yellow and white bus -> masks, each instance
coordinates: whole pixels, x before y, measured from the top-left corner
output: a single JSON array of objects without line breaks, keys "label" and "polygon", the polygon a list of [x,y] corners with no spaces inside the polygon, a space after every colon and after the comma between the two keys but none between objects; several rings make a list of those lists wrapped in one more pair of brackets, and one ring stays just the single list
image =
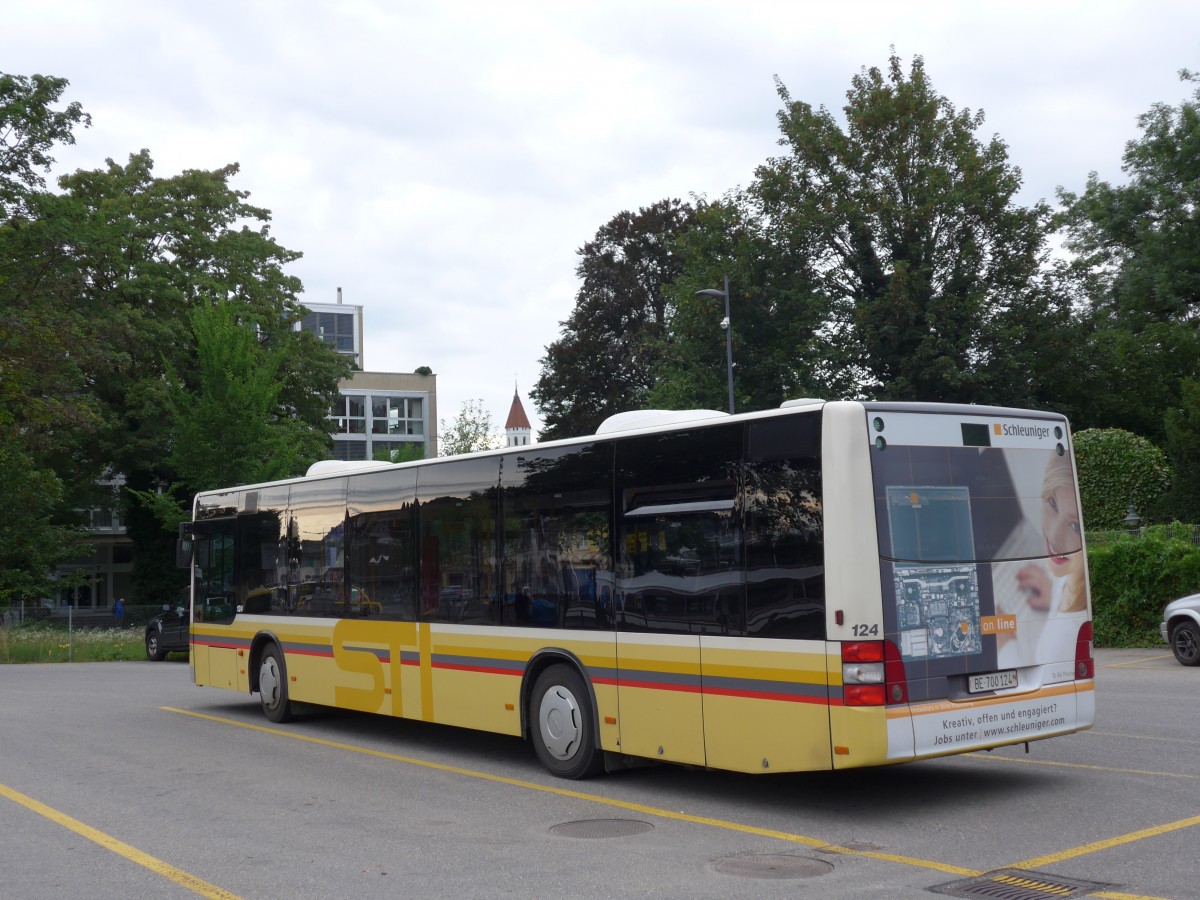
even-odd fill
[{"label": "yellow and white bus", "polygon": [[646,758],[753,773],[875,766],[1030,741],[1089,728],[1094,718],[1090,601],[1069,427],[1060,414],[988,407],[804,400],[774,410],[736,415],[702,411],[624,413],[586,437],[414,463],[317,463],[306,477],[197,495],[186,557],[192,570],[191,663],[196,684],[258,694],[268,719],[287,721],[295,703],[324,705],[526,737],[551,773],[573,779]]}]

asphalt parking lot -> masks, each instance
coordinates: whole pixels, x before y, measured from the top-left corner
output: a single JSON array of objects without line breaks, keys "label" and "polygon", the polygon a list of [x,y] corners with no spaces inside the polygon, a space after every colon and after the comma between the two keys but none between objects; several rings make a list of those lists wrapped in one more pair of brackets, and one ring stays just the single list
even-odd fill
[{"label": "asphalt parking lot", "polygon": [[[746,776],[667,766],[630,770],[583,782],[563,782],[544,773],[528,746],[516,739],[317,709],[282,727],[264,721],[253,698],[192,685],[185,661],[0,667],[0,895],[17,898],[244,897],[753,897],[890,898],[939,896],[1200,898],[1195,849],[1200,832],[1200,669],[1183,668],[1164,650],[1098,651],[1098,708],[1096,729],[1081,734],[995,751],[882,769],[799,775]],[[969,893],[978,883],[1001,893]]]}]

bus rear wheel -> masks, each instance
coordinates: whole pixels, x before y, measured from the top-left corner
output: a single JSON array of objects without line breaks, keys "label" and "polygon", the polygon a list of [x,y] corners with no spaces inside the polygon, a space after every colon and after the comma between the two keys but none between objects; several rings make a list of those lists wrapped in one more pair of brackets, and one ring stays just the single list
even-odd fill
[{"label": "bus rear wheel", "polygon": [[282,653],[275,644],[264,649],[260,663],[258,683],[261,704],[265,716],[272,722],[281,723],[289,721],[293,715],[293,709],[288,694],[286,670],[283,660]]},{"label": "bus rear wheel", "polygon": [[539,675],[530,696],[529,715],[531,737],[540,762],[555,776],[568,779],[581,779],[597,774],[603,768],[603,757],[596,745],[595,725],[586,684],[576,669],[566,665],[553,665]]}]

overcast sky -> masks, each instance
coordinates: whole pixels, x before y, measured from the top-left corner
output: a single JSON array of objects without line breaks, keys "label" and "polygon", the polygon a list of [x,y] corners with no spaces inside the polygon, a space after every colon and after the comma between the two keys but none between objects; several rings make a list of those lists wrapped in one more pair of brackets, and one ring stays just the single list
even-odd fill
[{"label": "overcast sky", "polygon": [[0,72],[62,76],[71,82],[65,99],[80,101],[94,122],[73,147],[58,153],[59,169],[96,168],[147,147],[161,176],[240,163],[234,186],[273,212],[272,233],[283,246],[304,254],[290,271],[304,281],[304,300],[333,303],[340,286],[346,302],[364,306],[366,370],[408,372],[427,364],[438,376],[439,420],[453,419],[467,400],[481,399],[500,429],[517,385],[536,429],[540,421],[527,392],[539,376],[539,360],[574,305],[578,249],[613,215],[671,197],[718,196],[753,179],[754,167],[778,151],[776,74],[795,98],[840,112],[851,77],[865,65],[885,68],[892,45],[906,63],[921,54],[935,89],[959,107],[986,111],[981,140],[998,133],[1025,177],[1021,203],[1053,198],[1057,186],[1079,191],[1090,171],[1117,182],[1124,143],[1137,135],[1136,118],[1157,101],[1175,105],[1192,93],[1176,72],[1200,67],[1200,2],[1023,2],[793,2],[684,0],[592,3],[206,0],[202,3],[161,0],[0,0],[4,50]]}]

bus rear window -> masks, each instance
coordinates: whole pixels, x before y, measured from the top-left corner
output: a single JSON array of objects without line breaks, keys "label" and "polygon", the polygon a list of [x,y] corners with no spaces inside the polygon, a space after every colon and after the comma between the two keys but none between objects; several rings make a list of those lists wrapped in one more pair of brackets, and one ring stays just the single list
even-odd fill
[{"label": "bus rear window", "polygon": [[[1075,502],[1074,479],[1070,458],[1050,450],[1026,448],[889,446],[872,454],[880,552],[883,557],[897,561],[930,563],[983,562],[1064,555],[1081,551],[1082,545]],[[1051,521],[1073,516],[1075,526],[1051,530]]]},{"label": "bus rear window", "polygon": [[892,557],[898,560],[969,561],[975,559],[969,493],[966,487],[940,486],[888,486],[886,490]]}]

